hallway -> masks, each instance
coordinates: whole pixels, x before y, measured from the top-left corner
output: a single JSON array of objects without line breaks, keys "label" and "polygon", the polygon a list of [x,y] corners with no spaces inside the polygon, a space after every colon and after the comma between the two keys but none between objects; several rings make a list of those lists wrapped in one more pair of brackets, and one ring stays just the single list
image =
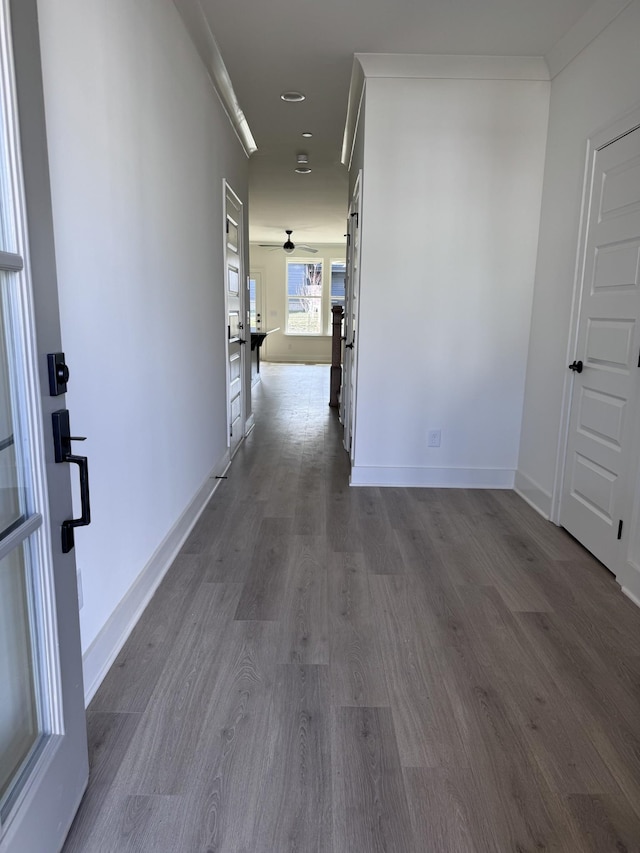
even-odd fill
[{"label": "hallway", "polygon": [[611,575],[565,533],[542,519],[513,492],[350,488],[340,426],[328,402],[329,366],[262,364],[263,381],[254,391],[256,424],[88,709],[91,782],[64,849],[65,853],[286,853],[468,853],[542,851],[640,851],[640,610],[621,594]]}]

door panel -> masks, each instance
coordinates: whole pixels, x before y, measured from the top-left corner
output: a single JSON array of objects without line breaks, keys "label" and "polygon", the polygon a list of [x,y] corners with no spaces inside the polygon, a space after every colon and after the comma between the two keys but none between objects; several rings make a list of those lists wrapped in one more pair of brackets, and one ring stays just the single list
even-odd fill
[{"label": "door panel", "polygon": [[616,574],[619,569],[621,553],[619,543],[619,525],[630,512],[626,495],[637,465],[638,446],[634,422],[639,385],[640,317],[640,128],[595,152],[584,264],[583,288],[575,359],[583,361],[584,371],[575,374],[572,399],[561,523]]},{"label": "door panel", "polygon": [[52,411],[64,407],[64,396],[50,398],[47,383],[47,351],[60,352],[61,346],[38,39],[36,0],[0,0],[0,177],[0,216],[2,239],[0,261],[0,551],[0,852],[54,851],[60,848],[86,786],[88,770],[75,562],[73,553],[62,554],[61,523],[72,515],[69,466],[53,464]]},{"label": "door panel", "polygon": [[245,342],[250,335],[245,314],[244,302],[245,294],[243,264],[243,204],[225,181],[225,298],[227,317],[227,353],[229,445],[231,456],[236,451],[245,434],[244,380],[245,372],[244,357]]}]

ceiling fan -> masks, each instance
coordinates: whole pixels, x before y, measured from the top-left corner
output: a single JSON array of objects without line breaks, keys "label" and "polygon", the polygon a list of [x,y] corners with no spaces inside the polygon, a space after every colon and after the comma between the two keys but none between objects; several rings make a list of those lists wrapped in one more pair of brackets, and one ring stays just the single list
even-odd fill
[{"label": "ceiling fan", "polygon": [[294,244],[291,239],[292,231],[288,229],[285,231],[287,238],[284,244],[277,244],[273,243],[267,244],[259,244],[260,247],[274,249],[282,248],[286,254],[290,254],[296,249],[304,252],[316,254],[319,250],[317,249],[305,244]]}]

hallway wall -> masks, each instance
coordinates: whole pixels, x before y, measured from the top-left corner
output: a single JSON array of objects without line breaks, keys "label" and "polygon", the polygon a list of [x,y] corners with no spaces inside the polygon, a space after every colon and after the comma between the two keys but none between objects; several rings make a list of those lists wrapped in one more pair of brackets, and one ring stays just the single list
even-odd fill
[{"label": "hallway wall", "polygon": [[[497,63],[489,69],[514,79],[443,79],[386,73],[397,57],[384,57],[379,77],[366,68],[361,276],[357,406],[353,484],[512,487],[517,463],[547,126],[549,87],[542,64]],[[441,447],[428,447],[428,430],[441,430]],[[375,70],[376,56],[367,63]]]},{"label": "hallway wall", "polygon": [[548,149],[545,173],[526,386],[522,435],[517,482],[518,487],[545,516],[551,513],[561,422],[563,393],[568,375],[570,326],[587,144],[589,136],[640,103],[640,2],[635,0],[552,81]]},{"label": "hallway wall", "polygon": [[226,177],[240,198],[247,198],[247,160],[172,0],[47,0],[39,6],[63,342],[71,374],[68,398],[73,432],[89,437],[83,448],[89,457],[93,524],[76,535],[77,564],[81,572],[84,602],[80,615],[85,666],[85,690],[91,693],[111,652],[160,577],[227,458],[222,180]]},{"label": "hallway wall", "polygon": [[[565,404],[570,398],[570,373],[566,367],[575,356],[569,348],[573,301],[579,298],[579,284],[575,280],[587,143],[587,139],[631,110],[640,108],[640,0],[635,0],[552,81],[548,155],[545,173],[541,223],[520,454],[516,484],[519,491],[544,515],[559,522],[560,478],[564,462]],[[630,534],[623,537],[621,560],[616,576],[624,591],[640,603],[640,483],[635,483],[626,498],[625,525]]]}]

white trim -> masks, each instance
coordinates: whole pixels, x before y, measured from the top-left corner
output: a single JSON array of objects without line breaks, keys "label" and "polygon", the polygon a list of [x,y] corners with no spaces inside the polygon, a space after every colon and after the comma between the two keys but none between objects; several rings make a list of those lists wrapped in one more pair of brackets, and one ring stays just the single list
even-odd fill
[{"label": "white trim", "polygon": [[545,60],[540,57],[455,55],[427,54],[399,54],[355,53],[355,59],[361,64],[365,79],[378,77],[391,78],[479,79],[550,81],[549,71]]},{"label": "white trim", "polygon": [[246,418],[245,429],[245,437],[248,436],[255,426],[255,416],[253,412]]},{"label": "white trim", "polygon": [[622,593],[632,601],[636,606],[640,607],[640,572],[637,576],[637,583],[632,583],[633,590],[626,586],[622,586],[621,589]]},{"label": "white trim", "polygon": [[574,59],[625,9],[630,5],[633,0],[597,0],[580,18],[576,23],[548,52],[545,57],[551,79],[556,76]]},{"label": "white trim", "polygon": [[547,520],[550,520],[550,516],[552,504],[552,495],[529,477],[518,469],[515,473],[514,489],[519,496],[543,517]]},{"label": "white trim", "polygon": [[341,154],[341,163],[351,170],[354,149],[358,126],[360,121],[362,105],[366,86],[362,66],[358,58],[354,58],[348,98],[347,114],[345,124]]},{"label": "white trim", "polygon": [[239,140],[248,157],[258,149],[247,121],[241,109],[234,90],[233,85],[207,18],[198,0],[173,0],[186,29],[207,71],[222,105]]},{"label": "white trim", "polygon": [[461,488],[513,489],[515,472],[511,469],[404,467],[380,467],[355,465],[351,468],[350,486],[376,486]]},{"label": "white trim", "polygon": [[83,656],[83,665],[86,705],[88,705],[159,585],[220,482],[215,476],[220,472],[224,475],[230,466],[228,449],[218,465],[214,468],[150,559]]},{"label": "white trim", "polygon": [[275,356],[270,356],[266,359],[261,357],[260,361],[261,365],[265,363],[304,364],[324,364],[329,365],[331,364],[331,360],[330,356],[296,356],[279,355]]}]

